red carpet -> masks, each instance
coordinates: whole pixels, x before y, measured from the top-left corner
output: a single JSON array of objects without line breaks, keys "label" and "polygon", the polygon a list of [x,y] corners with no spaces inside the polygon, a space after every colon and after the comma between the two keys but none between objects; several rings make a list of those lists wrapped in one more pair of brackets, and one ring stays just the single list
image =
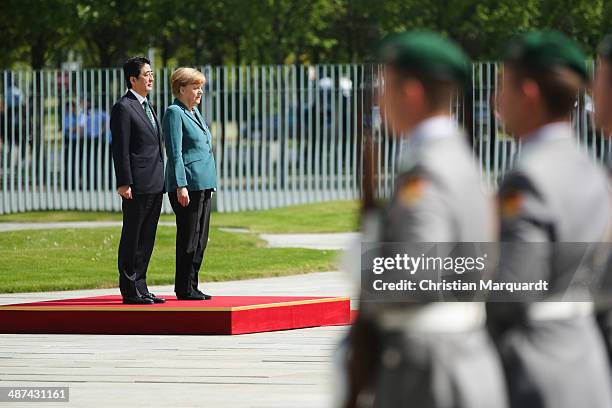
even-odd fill
[{"label": "red carpet", "polygon": [[0,306],[0,333],[91,334],[240,334],[320,326],[350,324],[350,299],[343,297],[216,296],[206,301],[181,301],[172,296],[164,296],[167,300],[165,304],[143,305],[122,305],[120,295],[111,295]]}]

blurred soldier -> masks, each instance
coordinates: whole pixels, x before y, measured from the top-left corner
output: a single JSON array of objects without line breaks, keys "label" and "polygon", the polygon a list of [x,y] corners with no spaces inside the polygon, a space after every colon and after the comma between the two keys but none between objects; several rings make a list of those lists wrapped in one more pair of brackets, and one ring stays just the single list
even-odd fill
[{"label": "blurred soldier", "polygon": [[[595,123],[597,127],[603,129],[608,138],[608,142],[612,144],[612,35],[608,35],[602,41],[598,50],[598,54],[596,75],[593,87],[593,92],[595,108]],[[612,255],[609,244],[612,240],[612,217],[607,240],[608,245],[604,245],[605,254],[601,255],[608,260],[603,261],[605,270],[601,284],[601,295],[598,299],[598,321],[602,330],[611,363],[612,361]],[[605,159],[609,180],[609,187],[611,207],[612,209],[612,155],[608,149],[608,155]]]},{"label": "blurred soldier", "polygon": [[[604,130],[608,138],[612,138],[612,34],[605,37],[600,44],[598,50],[597,67],[595,79],[593,87],[593,93],[595,109],[595,113],[594,117],[596,126]],[[609,154],[606,161],[607,169],[612,179],[612,155]]]},{"label": "blurred soldier", "polygon": [[[381,212],[379,242],[486,242],[494,239],[494,214],[492,202],[486,199],[480,187],[481,182],[464,135],[450,116],[451,101],[467,82],[470,74],[469,60],[456,45],[436,34],[424,32],[412,32],[393,35],[381,44],[381,57],[384,67],[384,87],[381,105],[392,129],[406,145],[399,160],[398,179],[391,202]],[[502,408],[507,405],[501,364],[486,331],[484,304],[472,302],[387,303],[383,305],[362,302],[359,315],[350,335],[349,371],[350,381],[348,401],[345,406],[366,407],[428,407]]]},{"label": "blurred soldier", "polygon": [[[510,41],[505,51],[502,85],[498,99],[500,114],[508,131],[521,143],[521,154],[514,168],[503,181],[499,191],[502,245],[509,249],[502,251],[500,278],[513,278],[522,273],[524,278],[548,280],[551,287],[546,295],[546,301],[537,302],[491,303],[489,310],[490,325],[503,359],[512,407],[580,408],[611,407],[610,378],[603,343],[593,316],[593,308],[588,296],[576,298],[574,302],[552,301],[570,298],[579,291],[571,285],[593,255],[593,251],[583,250],[580,243],[601,242],[609,220],[605,176],[576,144],[570,118],[576,98],[588,79],[585,57],[575,43],[558,32],[532,32],[517,36]],[[508,270],[507,265],[519,265]]]}]

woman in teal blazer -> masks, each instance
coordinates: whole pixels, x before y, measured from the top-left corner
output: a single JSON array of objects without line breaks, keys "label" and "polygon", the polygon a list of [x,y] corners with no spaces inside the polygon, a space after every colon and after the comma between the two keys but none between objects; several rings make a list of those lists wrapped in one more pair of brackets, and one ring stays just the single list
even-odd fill
[{"label": "woman in teal blazer", "polygon": [[175,98],[174,102],[166,109],[162,123],[167,155],[167,164],[165,172],[165,183],[171,205],[176,216],[177,235],[176,240],[175,294],[179,300],[204,300],[212,298],[198,289],[198,277],[208,239],[212,195],[217,186],[216,166],[212,151],[211,133],[196,106],[200,103],[203,92],[202,88],[206,80],[202,73],[192,68],[179,68],[171,76],[172,91]]}]

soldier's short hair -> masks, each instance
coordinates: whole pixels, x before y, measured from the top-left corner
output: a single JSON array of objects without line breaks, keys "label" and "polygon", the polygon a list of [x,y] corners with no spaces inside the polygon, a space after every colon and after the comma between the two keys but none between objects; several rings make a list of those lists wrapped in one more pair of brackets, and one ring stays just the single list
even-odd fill
[{"label": "soldier's short hair", "polygon": [[432,110],[438,110],[450,107],[453,97],[458,96],[462,91],[462,87],[455,81],[450,79],[446,80],[431,77],[422,72],[413,71],[400,67],[394,66],[394,68],[403,79],[414,79],[420,82],[424,89],[428,107]]},{"label": "soldier's short hair", "polygon": [[550,30],[548,31],[535,31],[523,33],[514,36],[506,45],[503,58],[506,67],[510,68],[518,80],[532,79],[538,84],[546,107],[550,114],[557,117],[569,114],[572,110],[579,92],[584,88],[589,77],[584,55],[577,43],[565,35],[557,31]]},{"label": "soldier's short hair", "polygon": [[506,68],[511,69],[517,82],[521,82],[528,79],[533,80],[538,86],[546,109],[551,116],[558,117],[569,115],[574,108],[577,98],[586,85],[584,78],[574,71],[561,66],[556,66],[545,69],[536,69],[522,66],[510,63],[506,63]]}]

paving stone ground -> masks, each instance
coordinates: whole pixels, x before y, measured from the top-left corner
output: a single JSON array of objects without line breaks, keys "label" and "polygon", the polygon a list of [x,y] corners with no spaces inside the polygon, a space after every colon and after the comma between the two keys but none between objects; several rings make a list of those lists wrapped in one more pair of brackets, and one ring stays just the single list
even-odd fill
[{"label": "paving stone ground", "polygon": [[[49,403],[44,406],[94,407],[229,407],[272,408],[331,407],[337,378],[333,362],[334,349],[348,329],[345,325],[233,336],[33,335],[0,335],[0,386],[70,386],[70,403]],[[349,296],[354,294],[350,280],[343,272],[323,272],[283,277],[203,284],[204,289],[214,295],[298,295]],[[116,289],[18,294],[0,294],[0,304],[117,293]],[[158,295],[173,293],[171,285],[151,288]],[[22,403],[12,403],[8,406],[27,406]]]}]

